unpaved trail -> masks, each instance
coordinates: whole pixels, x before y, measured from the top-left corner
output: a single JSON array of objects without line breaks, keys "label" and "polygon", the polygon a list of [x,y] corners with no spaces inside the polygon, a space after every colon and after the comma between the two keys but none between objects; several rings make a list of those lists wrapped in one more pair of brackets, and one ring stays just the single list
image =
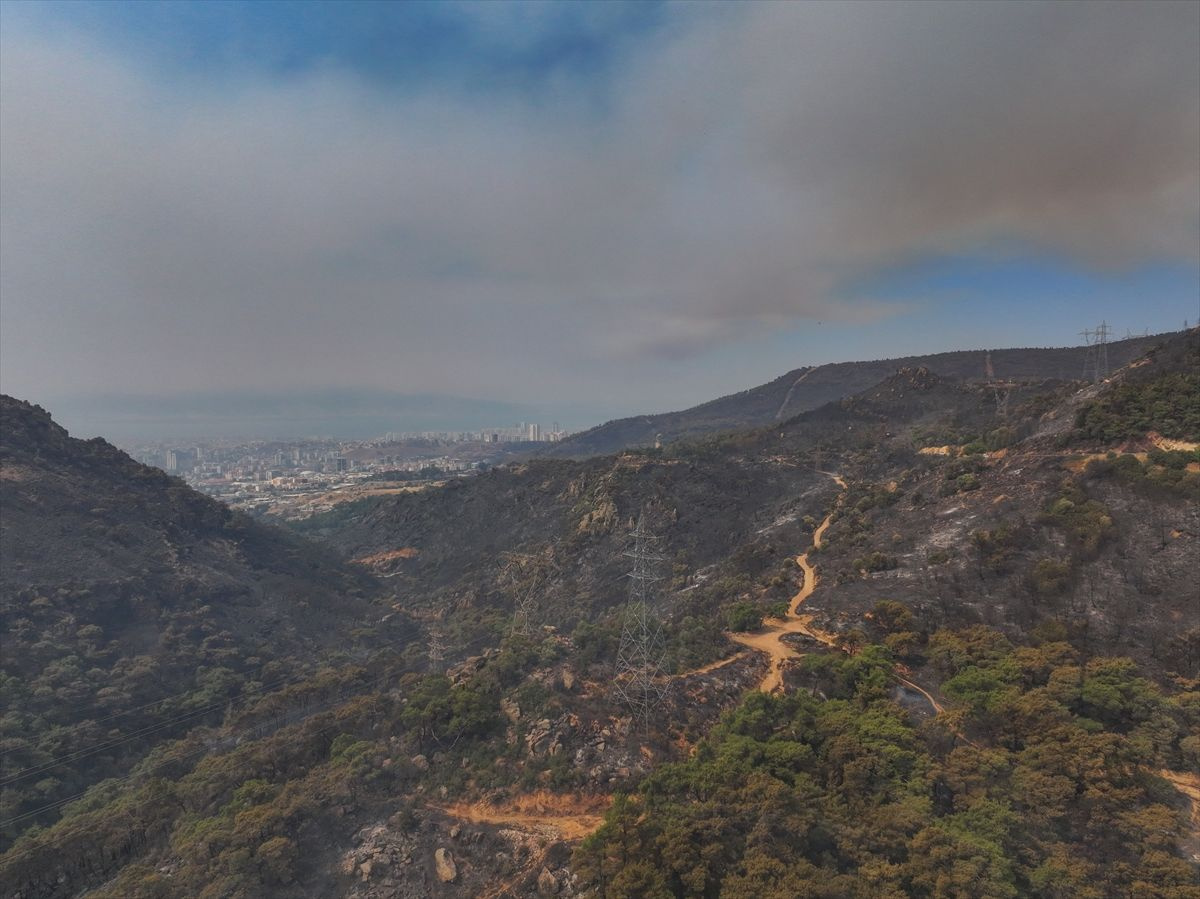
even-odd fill
[{"label": "unpaved trail", "polygon": [[798,385],[806,379],[816,368],[810,368],[797,378],[790,387],[785,397],[775,415],[776,420],[781,419],[792,398],[794,392]]},{"label": "unpaved trail", "polygon": [[[893,670],[893,677],[903,686],[922,695],[936,714],[940,714],[944,711],[944,707],[940,703],[932,694],[914,682],[901,675],[897,672]],[[966,741],[972,745],[976,745],[968,740]],[[962,739],[966,740],[966,738],[959,735]]]},{"label": "unpaved trail", "polygon": [[460,802],[433,806],[451,817],[471,823],[501,825],[521,830],[542,832],[561,840],[572,841],[586,837],[601,825],[611,798],[606,796],[588,797],[554,794],[540,790],[533,793],[525,794],[500,803],[484,800],[472,803]]},{"label": "unpaved trail", "polygon": [[[803,586],[792,599],[786,619],[769,619],[763,631],[752,633],[736,633],[728,635],[735,641],[751,649],[768,654],[771,666],[758,687],[763,692],[771,693],[783,688],[782,669],[785,660],[804,655],[786,643],[783,638],[789,634],[801,634],[830,647],[837,646],[837,635],[814,627],[812,623],[814,615],[800,613],[801,606],[814,592],[819,582],[819,577],[815,567],[809,560],[809,551],[796,557],[796,562],[803,572]],[[941,714],[945,708],[930,692],[898,672],[893,670],[893,677],[903,686],[921,695],[928,703],[935,714]],[[836,507],[843,500],[840,495],[835,506],[813,533],[813,548],[820,548]],[[828,473],[844,492],[847,486],[842,476]],[[691,673],[701,673],[731,660],[724,660],[711,666]]]},{"label": "unpaved trail", "polygon": [[747,654],[744,652],[738,652],[733,655],[715,661],[695,669],[676,675],[676,678],[691,677],[706,674],[719,669],[743,658]]},{"label": "unpaved trail", "polygon": [[1163,769],[1158,772],[1160,776],[1167,780],[1180,792],[1190,800],[1190,821],[1193,839],[1200,839],[1200,775],[1192,772],[1173,771],[1168,769]]},{"label": "unpaved trail", "polygon": [[[733,640],[756,651],[769,655],[770,666],[758,688],[763,692],[774,692],[782,688],[782,667],[785,660],[803,655],[787,644],[783,638],[790,634],[802,634],[828,646],[836,646],[836,635],[813,627],[812,622],[814,616],[800,613],[800,607],[813,594],[819,581],[819,577],[807,550],[795,559],[803,574],[802,586],[790,603],[785,619],[767,619],[765,629],[759,632],[729,634]],[[820,548],[825,533],[831,522],[833,509],[814,531],[812,548]],[[846,483],[839,475],[827,473],[845,491]]]}]

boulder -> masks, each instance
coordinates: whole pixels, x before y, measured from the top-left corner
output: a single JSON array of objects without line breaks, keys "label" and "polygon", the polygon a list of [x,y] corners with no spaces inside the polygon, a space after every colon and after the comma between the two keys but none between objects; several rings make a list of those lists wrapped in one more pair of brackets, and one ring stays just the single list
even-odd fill
[{"label": "boulder", "polygon": [[434,858],[437,876],[443,883],[452,883],[457,877],[457,867],[452,855],[447,849],[439,847],[435,852]]},{"label": "boulder", "polygon": [[552,873],[545,867],[543,867],[537,878],[537,890],[539,895],[547,897],[556,895],[559,891],[559,883]]}]

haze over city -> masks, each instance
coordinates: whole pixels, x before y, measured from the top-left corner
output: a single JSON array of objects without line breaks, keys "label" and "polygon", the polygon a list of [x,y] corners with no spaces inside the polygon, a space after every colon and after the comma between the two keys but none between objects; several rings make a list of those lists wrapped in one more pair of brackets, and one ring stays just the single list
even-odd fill
[{"label": "haze over city", "polygon": [[4,3],[0,59],[0,225],[0,371],[6,392],[58,407],[87,434],[119,429],[151,408],[195,410],[209,403],[343,402],[349,391],[465,397],[483,406],[446,427],[553,418],[574,429],[612,416],[679,408],[756,384],[802,365],[963,348],[1078,344],[1078,331],[1105,318],[1118,334],[1176,330],[1197,314],[1200,123],[1196,4],[1018,4],[745,4]]}]

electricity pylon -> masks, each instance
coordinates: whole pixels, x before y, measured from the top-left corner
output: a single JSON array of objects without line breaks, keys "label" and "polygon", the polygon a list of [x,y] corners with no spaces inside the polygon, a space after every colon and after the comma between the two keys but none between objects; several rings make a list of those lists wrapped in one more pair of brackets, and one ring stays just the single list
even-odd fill
[{"label": "electricity pylon", "polygon": [[430,664],[430,669],[435,672],[440,673],[444,672],[445,646],[441,630],[438,626],[430,629],[429,636],[428,656]]},{"label": "electricity pylon", "polygon": [[632,567],[627,575],[630,579],[630,593],[618,652],[614,687],[617,697],[648,730],[652,714],[667,696],[667,682],[662,676],[663,647],[660,624],[652,607],[654,584],[662,577],[656,573],[656,568],[665,558],[651,551],[651,544],[658,539],[646,532],[643,514],[631,534],[632,548],[624,554],[632,559]]},{"label": "electricity pylon", "polygon": [[536,608],[536,591],[540,584],[540,573],[535,573],[531,584],[516,602],[509,631],[510,636],[517,636],[528,637],[532,629],[532,614]]},{"label": "electricity pylon", "polygon": [[1079,333],[1084,339],[1087,348],[1085,355],[1083,374],[1083,379],[1097,383],[1107,378],[1109,373],[1107,346],[1108,339],[1111,335],[1111,328],[1103,321],[1094,329],[1085,329]]},{"label": "electricity pylon", "polygon": [[509,636],[529,636],[533,629],[534,614],[537,610],[537,590],[553,571],[547,573],[546,568],[554,564],[545,554],[539,555],[508,552],[504,554],[509,560],[502,574],[515,588],[519,588],[522,577],[527,570],[532,570],[532,580],[515,602],[509,629]]}]

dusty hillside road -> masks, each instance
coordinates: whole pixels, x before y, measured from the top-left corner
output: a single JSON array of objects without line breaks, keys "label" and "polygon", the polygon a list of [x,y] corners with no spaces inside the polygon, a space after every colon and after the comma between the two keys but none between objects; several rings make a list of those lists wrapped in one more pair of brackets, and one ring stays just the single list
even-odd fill
[{"label": "dusty hillside road", "polygon": [[571,841],[582,839],[601,825],[612,798],[603,796],[578,796],[555,794],[542,790],[532,793],[520,795],[502,803],[483,800],[474,803],[460,802],[431,806],[456,819],[473,823],[505,826],[527,831],[541,832],[556,839]]},{"label": "dusty hillside road", "polygon": [[[764,630],[759,632],[730,634],[732,639],[751,649],[768,654],[771,666],[758,687],[761,691],[770,693],[782,688],[782,665],[786,659],[799,658],[802,654],[787,644],[783,638],[790,634],[802,634],[828,646],[836,645],[836,635],[814,628],[811,623],[814,616],[800,613],[801,606],[814,592],[819,581],[815,567],[809,560],[809,550],[796,557],[796,562],[803,573],[803,582],[799,592],[791,599],[786,619],[768,619]],[[814,531],[812,548],[819,548],[833,515],[833,509]],[[828,474],[845,491],[846,483],[840,475]],[[837,502],[841,503],[842,493]]]}]

